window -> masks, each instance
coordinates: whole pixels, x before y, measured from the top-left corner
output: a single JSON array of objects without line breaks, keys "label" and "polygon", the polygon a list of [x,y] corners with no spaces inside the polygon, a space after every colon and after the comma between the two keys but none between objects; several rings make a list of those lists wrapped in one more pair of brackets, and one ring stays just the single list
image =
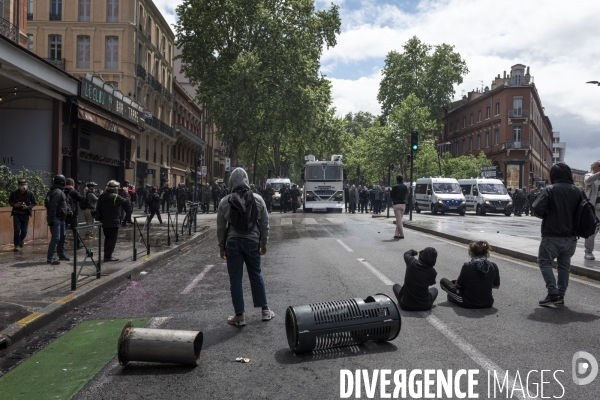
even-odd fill
[{"label": "window", "polygon": [[473,137],[471,137],[473,136],[469,137],[469,152],[472,152],[473,150]]},{"label": "window", "polygon": [[481,136],[479,133],[477,136],[477,150],[480,150],[481,148]]},{"label": "window", "polygon": [[28,34],[27,37],[27,48],[29,51],[33,51],[33,36],[32,34]]},{"label": "window", "polygon": [[521,116],[522,112],[522,97],[514,97],[513,100],[513,110],[514,116]]},{"label": "window", "polygon": [[522,125],[520,124],[513,124],[513,141],[516,142],[521,142],[522,138]]},{"label": "window", "polygon": [[482,118],[482,112],[480,109],[478,112],[478,122],[481,122]]},{"label": "window", "polygon": [[34,1],[35,0],[28,0],[27,3],[27,16],[28,20],[32,20],[33,19]]},{"label": "window", "polygon": [[516,85],[521,85],[521,76],[520,74],[516,74],[514,78],[515,84]]},{"label": "window", "polygon": [[89,22],[90,20],[90,10],[91,0],[79,0],[79,5],[78,20],[84,22]]},{"label": "window", "polygon": [[486,148],[490,146],[490,142],[489,140],[490,138],[489,131],[486,131],[485,134],[485,146]]},{"label": "window", "polygon": [[463,128],[466,128],[466,117],[463,117]]},{"label": "window", "polygon": [[51,0],[50,20],[61,20],[62,10],[62,0]]},{"label": "window", "polygon": [[62,36],[60,35],[49,35],[49,54],[48,58],[53,59],[61,59],[62,57]]},{"label": "window", "polygon": [[494,130],[494,145],[498,145],[499,143],[499,129],[496,127]]},{"label": "window", "polygon": [[77,36],[77,59],[76,68],[90,68],[90,36]]},{"label": "window", "polygon": [[491,115],[491,107],[489,106],[487,106],[486,111],[486,119],[489,119]]},{"label": "window", "polygon": [[107,22],[118,22],[118,11],[119,5],[118,0],[107,0]]},{"label": "window", "polygon": [[470,115],[470,125],[473,125],[474,121],[474,115],[472,112]]},{"label": "window", "polygon": [[496,110],[495,114],[498,115],[500,114],[500,103],[498,100],[496,103]]},{"label": "window", "polygon": [[118,83],[117,81],[105,81],[105,84],[111,85],[114,89],[118,89],[119,84]]},{"label": "window", "polygon": [[105,57],[105,69],[117,69],[118,67],[119,38],[115,36],[106,36]]}]

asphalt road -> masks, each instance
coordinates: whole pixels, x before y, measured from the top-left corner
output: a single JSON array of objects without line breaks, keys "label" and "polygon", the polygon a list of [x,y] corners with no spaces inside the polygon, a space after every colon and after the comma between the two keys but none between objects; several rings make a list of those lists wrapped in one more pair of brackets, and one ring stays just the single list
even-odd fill
[{"label": "asphalt road", "polygon": [[[417,370],[479,370],[474,391],[481,398],[509,398],[506,393],[488,396],[488,370],[502,378],[508,370],[510,388],[516,388],[513,398],[530,398],[518,388],[528,387],[531,398],[538,398],[540,385],[544,380],[544,396],[569,399],[597,399],[600,392],[600,377],[587,386],[574,385],[571,375],[572,358],[577,351],[587,351],[600,360],[600,284],[572,278],[565,300],[566,306],[559,309],[541,308],[536,303],[545,296],[544,283],[535,265],[493,255],[492,259],[500,267],[501,289],[495,292],[495,307],[487,310],[466,310],[451,306],[442,290],[431,313],[402,312],[402,331],[395,340],[294,356],[287,344],[284,317],[287,306],[368,296],[383,292],[393,298],[390,282],[402,282],[405,270],[402,254],[407,250],[434,246],[438,252],[438,282],[443,276],[454,280],[468,257],[465,246],[411,231],[406,231],[406,240],[392,240],[395,228],[388,220],[372,219],[370,215],[325,214],[273,214],[271,221],[271,231],[268,254],[263,258],[263,271],[270,306],[278,316],[271,322],[261,322],[259,310],[252,309],[248,280],[244,278],[247,326],[239,328],[227,325],[226,318],[232,311],[226,267],[219,257],[215,239],[211,237],[181,255],[86,305],[85,319],[161,317],[161,328],[204,331],[204,341],[199,366],[195,368],[168,365],[133,363],[121,368],[115,358],[76,395],[76,399],[148,398],[157,399],[204,398],[260,398],[327,399],[340,397],[340,370],[366,370],[371,378],[376,370]],[[72,312],[47,328],[49,332],[78,317]],[[236,363],[236,357],[250,357],[250,364]],[[550,370],[542,379],[539,370]],[[361,398],[368,397],[362,385]],[[378,384],[374,398],[381,395]],[[393,379],[388,393],[394,389]],[[506,221],[518,219],[502,217]]]}]

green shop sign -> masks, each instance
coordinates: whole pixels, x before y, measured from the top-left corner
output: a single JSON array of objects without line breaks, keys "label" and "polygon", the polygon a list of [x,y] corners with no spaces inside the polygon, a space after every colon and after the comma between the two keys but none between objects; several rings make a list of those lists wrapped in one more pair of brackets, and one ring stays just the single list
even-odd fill
[{"label": "green shop sign", "polygon": [[144,117],[142,112],[132,107],[94,83],[84,78],[81,78],[82,83],[80,91],[80,96],[89,101],[112,113],[129,120],[139,126],[144,126]]}]

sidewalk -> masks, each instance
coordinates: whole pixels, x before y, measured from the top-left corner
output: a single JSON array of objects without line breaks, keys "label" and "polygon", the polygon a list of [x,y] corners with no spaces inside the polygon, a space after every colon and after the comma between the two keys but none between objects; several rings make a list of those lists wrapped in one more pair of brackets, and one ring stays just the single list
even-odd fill
[{"label": "sidewalk", "polygon": [[[404,227],[467,244],[477,240],[487,240],[494,252],[530,262],[537,262],[537,256],[541,237],[537,239],[526,237],[486,231],[484,232],[468,230],[451,219],[444,221],[437,219],[428,219],[429,215],[413,213],[413,221],[409,221],[407,217],[403,220]],[[571,272],[575,274],[596,280],[600,280],[600,253],[596,252],[597,259],[593,261],[584,260],[584,253],[583,240],[580,239],[575,253],[571,260]]]},{"label": "sidewalk", "polygon": [[[73,273],[74,241],[70,230],[67,235],[66,254],[72,261],[61,261],[60,265],[50,265],[46,263],[48,240],[29,241],[20,252],[14,252],[12,245],[0,248],[0,348],[6,346],[7,336],[14,342],[87,299],[110,287],[133,273],[140,272],[152,265],[178,253],[183,249],[207,236],[210,229],[216,227],[216,214],[198,214],[196,234],[192,226],[192,235],[181,235],[181,227],[185,214],[178,215],[179,242],[171,231],[171,246],[167,245],[167,214],[162,215],[164,225],[160,226],[155,216],[150,227],[150,255],[147,255],[145,246],[136,232],[138,259],[133,262],[133,225],[120,228],[118,241],[113,256],[120,260],[116,262],[101,262],[101,278],[96,280],[96,269],[88,257],[84,264],[85,249],[78,250],[77,273],[81,269],[77,284],[77,290],[71,292],[71,274]],[[95,261],[98,257],[98,240],[85,239],[86,245],[91,246]],[[142,210],[135,209],[133,217],[144,215]],[[139,218],[138,223],[145,224],[145,218]]]}]

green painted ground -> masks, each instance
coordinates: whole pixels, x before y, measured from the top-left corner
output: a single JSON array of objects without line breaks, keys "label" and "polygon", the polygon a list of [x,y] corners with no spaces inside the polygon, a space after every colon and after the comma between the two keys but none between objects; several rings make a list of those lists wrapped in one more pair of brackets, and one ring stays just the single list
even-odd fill
[{"label": "green painted ground", "polygon": [[102,321],[84,321],[72,330],[56,340],[0,379],[0,399],[14,400],[19,399],[69,399],[75,394],[111,360],[117,353],[118,338],[124,325],[128,321],[132,321],[134,326],[143,327],[149,322],[150,318],[140,318],[136,319],[118,319]]}]

